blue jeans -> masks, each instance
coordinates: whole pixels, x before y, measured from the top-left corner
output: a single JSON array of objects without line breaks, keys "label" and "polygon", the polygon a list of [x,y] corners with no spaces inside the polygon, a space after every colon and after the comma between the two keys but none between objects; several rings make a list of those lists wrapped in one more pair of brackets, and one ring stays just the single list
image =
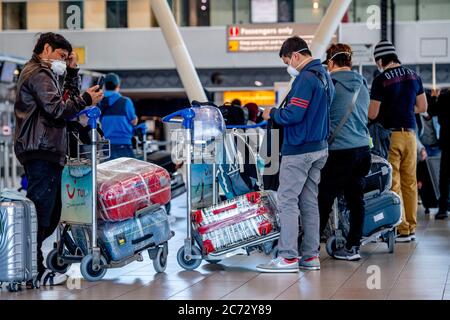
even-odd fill
[{"label": "blue jeans", "polygon": [[131,158],[135,158],[135,154],[134,153],[131,145],[121,145],[111,144],[111,156],[108,160],[112,160],[123,157]]},{"label": "blue jeans", "polygon": [[38,272],[44,271],[43,256],[41,248],[44,240],[51,236],[56,229],[60,221],[62,204],[61,203],[61,180],[63,167],[58,164],[43,160],[31,160],[24,165],[24,167],[28,181],[27,197],[34,203],[37,213],[38,226],[37,241],[37,252]]},{"label": "blue jeans", "polygon": [[440,147],[438,146],[425,146],[425,147],[427,154],[429,157],[440,156],[441,152]]}]

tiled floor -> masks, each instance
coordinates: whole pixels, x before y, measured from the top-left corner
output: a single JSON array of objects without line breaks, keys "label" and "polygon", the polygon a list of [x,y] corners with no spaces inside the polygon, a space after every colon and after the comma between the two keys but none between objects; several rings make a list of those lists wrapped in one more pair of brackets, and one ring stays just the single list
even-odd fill
[{"label": "tiled floor", "polygon": [[[362,252],[363,260],[356,262],[346,262],[333,260],[322,250],[322,271],[300,272],[296,274],[261,274],[256,271],[255,266],[269,258],[260,253],[249,256],[234,256],[217,265],[212,265],[205,262],[195,271],[184,271],[177,265],[176,252],[183,243],[185,232],[185,214],[184,195],[173,202],[173,215],[177,218],[173,226],[176,236],[169,243],[169,260],[166,272],[162,274],[156,274],[148,257],[142,262],[135,262],[120,269],[109,270],[103,281],[90,283],[80,279],[79,266],[74,264],[69,271],[72,277],[71,285],[56,287],[52,289],[26,290],[16,293],[9,293],[4,287],[0,292],[0,299],[129,299],[133,300],[146,299],[207,299],[211,300],[226,299],[284,299],[288,300],[305,299],[427,299],[450,300],[450,220],[436,221],[433,213],[429,216],[420,211],[416,242],[396,245],[394,254],[389,254],[385,243],[372,243],[363,247]],[[367,284],[377,284],[369,279],[371,268],[380,269],[379,289],[368,289]],[[52,244],[50,240],[45,244],[48,251]]]}]

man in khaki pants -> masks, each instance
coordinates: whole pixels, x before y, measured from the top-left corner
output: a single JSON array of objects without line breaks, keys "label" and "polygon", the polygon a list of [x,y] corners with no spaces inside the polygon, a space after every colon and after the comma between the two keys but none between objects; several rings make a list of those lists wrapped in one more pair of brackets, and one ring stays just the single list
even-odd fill
[{"label": "man in khaki pants", "polygon": [[401,65],[394,46],[388,41],[384,40],[377,44],[374,51],[374,58],[381,73],[373,81],[371,92],[371,101],[369,109],[369,118],[381,123],[385,129],[389,129],[392,133],[388,159],[393,168],[393,181],[392,190],[401,196],[403,205],[403,216],[402,223],[398,228],[396,242],[409,242],[415,239],[415,233],[417,222],[417,201],[418,203],[416,172],[417,154],[416,128],[415,113],[422,113],[427,111],[427,102],[420,77],[413,71]]}]

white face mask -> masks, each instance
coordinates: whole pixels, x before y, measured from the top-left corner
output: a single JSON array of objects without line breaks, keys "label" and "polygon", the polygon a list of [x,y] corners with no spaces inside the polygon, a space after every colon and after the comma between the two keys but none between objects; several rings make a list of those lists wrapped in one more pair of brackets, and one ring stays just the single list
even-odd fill
[{"label": "white face mask", "polygon": [[66,62],[59,60],[51,60],[51,68],[54,73],[58,76],[61,76],[65,74],[67,67],[67,66]]},{"label": "white face mask", "polygon": [[[298,67],[293,67],[289,62],[289,64],[287,68],[287,72],[293,77],[297,77],[298,76],[300,72],[297,69],[305,62],[303,62],[298,65],[296,66]],[[299,53],[303,51],[307,51],[308,49],[309,48],[305,48],[295,52]]]}]

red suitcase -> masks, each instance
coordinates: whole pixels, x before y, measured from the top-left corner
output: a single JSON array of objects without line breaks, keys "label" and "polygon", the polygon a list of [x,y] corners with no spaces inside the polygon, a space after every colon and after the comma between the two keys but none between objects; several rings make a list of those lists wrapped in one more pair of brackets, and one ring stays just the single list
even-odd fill
[{"label": "red suitcase", "polygon": [[198,237],[201,242],[204,254],[214,253],[218,253],[231,247],[236,247],[241,246],[250,241],[264,238],[274,232],[279,230],[279,225],[275,200],[273,193],[263,191],[261,192],[252,192],[234,199],[223,202],[215,206],[198,210],[193,213],[193,225]]},{"label": "red suitcase", "polygon": [[137,211],[152,204],[156,204],[165,205],[171,200],[171,192],[170,175],[165,169],[154,164],[130,158],[118,158],[98,165],[98,174],[97,178],[98,192],[98,205],[100,218],[106,221],[121,221],[134,217]]}]

